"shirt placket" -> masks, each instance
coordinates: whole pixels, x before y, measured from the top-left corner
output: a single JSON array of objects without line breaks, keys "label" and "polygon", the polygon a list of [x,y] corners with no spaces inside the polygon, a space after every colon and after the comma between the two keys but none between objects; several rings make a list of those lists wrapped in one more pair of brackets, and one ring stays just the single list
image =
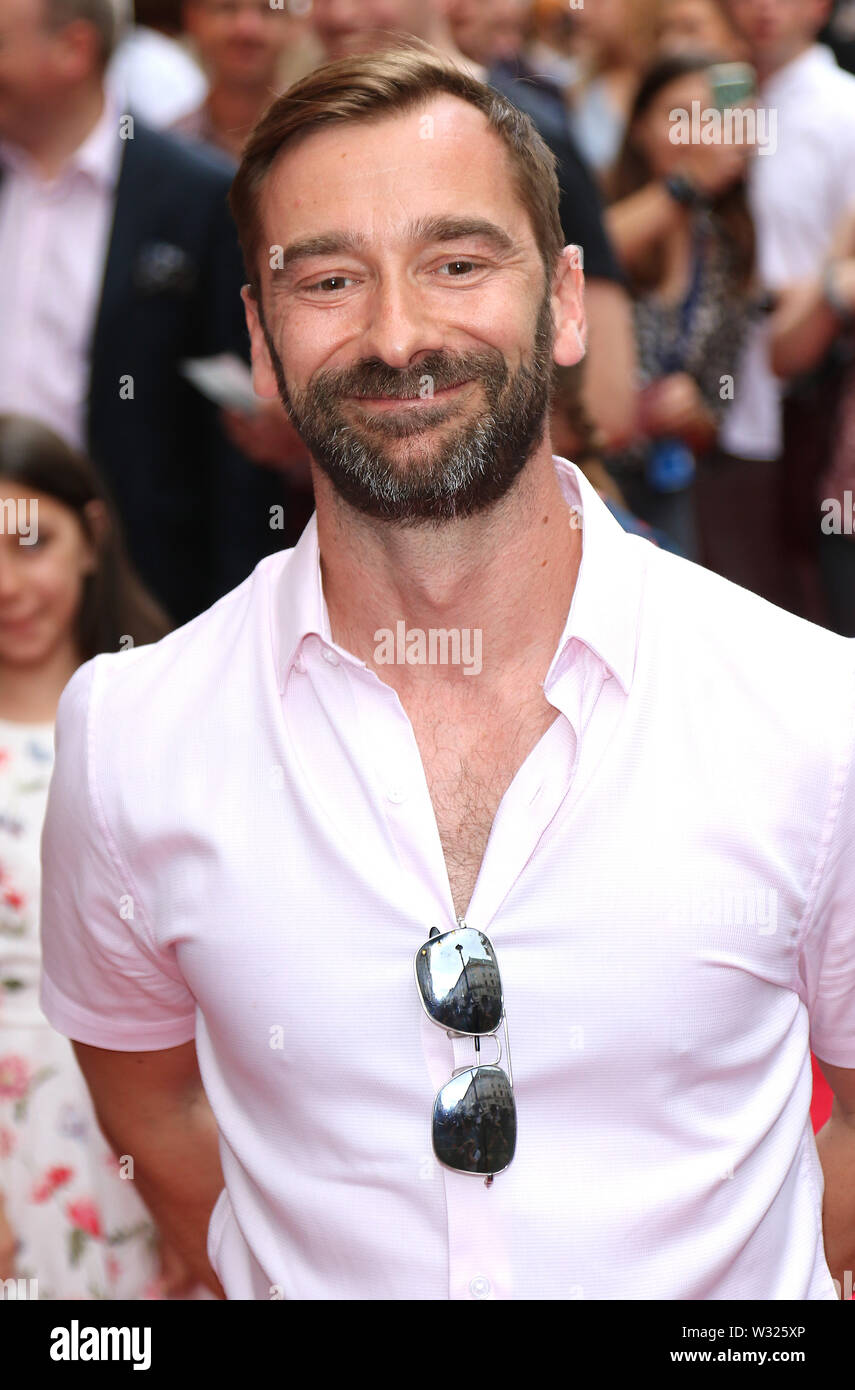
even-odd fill
[{"label": "shirt placket", "polygon": [[[454,908],[441,844],[419,749],[412,726],[395,691],[368,669],[353,669],[352,674],[361,725],[366,737],[390,835],[401,870],[401,889],[425,924],[424,937],[434,925],[442,932],[454,926]],[[413,955],[421,943],[414,942]]]},{"label": "shirt placket", "polygon": [[[572,787],[579,746],[575,727],[595,702],[603,681],[601,664],[577,655],[561,684],[555,719],[517,773],[499,806],[465,922],[492,937],[501,969],[501,923],[495,920],[502,904]],[[403,890],[419,898],[425,940],[434,925],[443,933],[456,925],[445,861],[415,733],[396,693],[366,668],[351,669],[358,692],[360,720],[368,739],[379,784],[384,790],[386,818],[402,870]],[[488,1186],[482,1176],[454,1172],[432,1159],[444,1188],[447,1215],[449,1297],[453,1300],[512,1299],[514,1289],[507,1217],[503,1210],[501,1173]],[[433,1094],[426,1094],[425,1134],[429,1152],[434,1097],[459,1069],[495,1061],[495,1044],[488,1037],[477,1054],[472,1037],[452,1038],[422,1011],[420,1020],[422,1048]],[[512,1002],[506,998],[509,1035],[513,1034]],[[500,1065],[508,1071],[502,1027],[503,1054]],[[413,942],[413,955],[421,943]]]},{"label": "shirt placket", "polygon": [[466,916],[466,924],[488,934],[506,896],[534,853],[541,837],[567,795],[572,783],[577,754],[577,739],[573,726],[567,718],[556,710],[556,717],[518,771],[498,807],[476,884]]},{"label": "shirt placket", "polygon": [[[500,804],[465,921],[468,927],[483,931],[493,943],[501,975],[502,965],[500,908],[503,901],[535,851],[538,843],[568,793],[576,760],[577,740],[573,727],[563,715],[559,714],[517,773]],[[503,1200],[502,1173],[488,1186],[483,1179],[444,1170],[449,1236],[449,1297],[455,1300],[513,1299],[514,1285],[508,1226]],[[452,1069],[495,1062],[497,1051],[493,1038],[483,1039],[478,1053],[471,1038],[450,1039]],[[509,1040],[513,1037],[513,1004],[503,979]],[[504,1026],[497,1032],[502,1044],[501,1067],[508,1073]],[[439,1084],[451,1078],[450,1069]]]}]

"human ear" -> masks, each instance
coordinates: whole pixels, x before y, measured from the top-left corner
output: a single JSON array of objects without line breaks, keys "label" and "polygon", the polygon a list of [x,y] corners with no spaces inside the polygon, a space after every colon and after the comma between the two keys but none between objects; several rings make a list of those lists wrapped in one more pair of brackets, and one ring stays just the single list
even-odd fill
[{"label": "human ear", "polygon": [[249,333],[251,349],[252,381],[255,394],[262,398],[272,399],[278,397],[278,385],[266,339],[261,322],[258,303],[251,285],[244,285],[241,290],[241,297],[244,304],[247,327]]},{"label": "human ear", "polygon": [[553,358],[560,366],[573,366],[584,356],[587,339],[587,327],[584,303],[584,277],[582,267],[582,251],[579,246],[569,245],[563,249],[555,274],[551,300],[555,331]]}]

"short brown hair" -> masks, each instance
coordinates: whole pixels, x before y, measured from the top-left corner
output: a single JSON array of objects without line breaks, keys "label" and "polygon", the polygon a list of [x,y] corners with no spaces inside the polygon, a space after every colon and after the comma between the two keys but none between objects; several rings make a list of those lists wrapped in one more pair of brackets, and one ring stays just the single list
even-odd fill
[{"label": "short brown hair", "polygon": [[261,236],[259,198],[272,164],[281,151],[324,126],[368,121],[413,109],[435,94],[449,93],[479,108],[507,148],[517,195],[529,215],[550,286],[564,243],[559,213],[559,192],[555,157],[527,115],[426,42],[410,37],[403,45],[388,50],[349,56],[321,66],[294,84],[270,105],[249,136],[229,197],[253,294],[259,299],[258,261]]},{"label": "short brown hair", "polygon": [[99,61],[101,69],[106,67],[117,45],[120,27],[113,0],[44,0],[43,11],[48,24],[55,28],[61,28],[77,20],[83,20],[96,30],[99,46]]}]

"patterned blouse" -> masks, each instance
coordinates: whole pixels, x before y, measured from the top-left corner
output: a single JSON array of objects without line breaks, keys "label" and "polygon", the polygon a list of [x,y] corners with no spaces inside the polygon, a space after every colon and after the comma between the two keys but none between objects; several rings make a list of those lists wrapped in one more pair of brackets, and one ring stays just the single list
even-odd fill
[{"label": "patterned blouse", "polygon": [[68,1039],[52,1030],[40,1008],[40,838],[54,758],[54,725],[0,720],[0,1195],[16,1243],[13,1270],[16,1297],[34,1299],[162,1299],[154,1224],[135,1187],[131,1165],[113,1153],[98,1124],[87,1087]]},{"label": "patterned blouse", "polygon": [[[695,261],[696,275],[694,302],[688,306],[691,289],[680,303],[665,303],[655,291],[637,296],[633,308],[639,374],[638,385],[641,390],[672,372],[687,372],[698,385],[704,403],[718,421],[733,396],[734,370],[751,321],[762,312],[760,295],[744,293],[740,290],[735,251],[717,217],[700,211],[694,217],[693,230],[704,250]],[[608,455],[606,461],[611,471],[637,471],[642,468],[650,441],[639,439],[624,449]]]}]

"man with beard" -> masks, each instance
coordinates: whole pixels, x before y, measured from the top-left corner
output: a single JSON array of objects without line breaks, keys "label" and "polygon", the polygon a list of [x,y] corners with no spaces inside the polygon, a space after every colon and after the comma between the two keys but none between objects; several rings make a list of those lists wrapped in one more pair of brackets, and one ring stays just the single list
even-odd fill
[{"label": "man with beard", "polygon": [[[551,361],[570,366],[584,350],[582,278],[572,247],[562,247],[555,168],[526,115],[425,46],[349,57],[310,74],[272,105],[250,139],[231,194],[250,280],[244,291],[257,393],[281,400],[312,453],[317,513],[294,549],[262,561],[244,584],[160,644],[87,662],[64,690],[58,714],[56,764],[43,839],[44,1011],[75,1042],[103,1127],[119,1153],[133,1153],[141,1195],[209,1287],[233,1299],[830,1298],[855,1252],[855,963],[852,956],[855,647],[622,530],[575,465],[552,455],[547,427]],[[817,1151],[809,1119],[811,1041],[838,1099]],[[475,632],[484,662],[465,663],[463,635]]]}]

